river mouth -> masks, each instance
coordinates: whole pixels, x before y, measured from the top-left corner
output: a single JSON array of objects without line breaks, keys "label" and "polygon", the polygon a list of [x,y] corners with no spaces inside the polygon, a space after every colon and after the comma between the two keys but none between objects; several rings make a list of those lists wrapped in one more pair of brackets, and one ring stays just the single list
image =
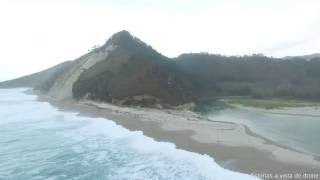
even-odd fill
[{"label": "river mouth", "polygon": [[266,111],[258,111],[253,108],[248,108],[234,107],[218,99],[213,99],[202,103],[198,103],[195,110],[207,116],[209,120],[216,121],[230,122],[235,123],[242,124],[248,127],[256,134],[283,146],[318,157],[320,156],[320,145],[319,141],[320,123],[320,118],[316,116],[304,115],[281,114],[273,113]]}]

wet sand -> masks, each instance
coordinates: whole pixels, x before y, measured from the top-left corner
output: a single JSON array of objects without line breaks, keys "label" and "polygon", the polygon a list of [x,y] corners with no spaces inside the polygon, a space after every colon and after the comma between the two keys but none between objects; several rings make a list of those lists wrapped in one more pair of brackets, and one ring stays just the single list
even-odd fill
[{"label": "wet sand", "polygon": [[163,110],[144,108],[121,107],[104,103],[98,103],[90,101],[58,101],[41,96],[40,100],[49,102],[54,106],[58,107],[62,111],[68,111],[79,112],[80,116],[101,117],[106,118],[113,121],[122,126],[133,131],[137,130],[142,131],[144,135],[151,137],[158,141],[172,142],[178,148],[202,154],[206,154],[215,159],[218,164],[228,169],[249,174],[257,174],[267,179],[278,179],[275,175],[287,175],[287,178],[280,179],[307,179],[309,178],[294,178],[288,177],[298,173],[302,175],[306,173],[320,177],[320,161],[316,160],[315,157],[278,145],[270,141],[251,132],[249,128],[239,124],[223,122],[216,122],[208,121],[206,117],[200,115],[190,111],[182,110]]}]

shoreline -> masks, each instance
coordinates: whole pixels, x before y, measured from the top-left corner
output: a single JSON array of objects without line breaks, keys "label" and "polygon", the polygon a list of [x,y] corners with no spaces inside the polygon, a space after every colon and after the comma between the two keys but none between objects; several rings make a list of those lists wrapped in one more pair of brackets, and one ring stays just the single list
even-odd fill
[{"label": "shoreline", "polygon": [[154,138],[157,141],[162,141],[174,143],[176,148],[207,155],[213,158],[221,166],[227,169],[248,174],[271,174],[271,176],[278,174],[290,174],[301,173],[318,174],[320,171],[320,162],[314,157],[276,144],[261,136],[257,135],[244,125],[226,122],[221,122],[209,121],[204,117],[193,112],[180,110],[163,110],[143,108],[121,107],[109,104],[89,101],[61,101],[38,95],[38,100],[48,102],[55,107],[62,111],[69,111],[78,112],[80,116],[101,117],[113,121],[127,129],[134,131],[142,131],[144,135]]}]

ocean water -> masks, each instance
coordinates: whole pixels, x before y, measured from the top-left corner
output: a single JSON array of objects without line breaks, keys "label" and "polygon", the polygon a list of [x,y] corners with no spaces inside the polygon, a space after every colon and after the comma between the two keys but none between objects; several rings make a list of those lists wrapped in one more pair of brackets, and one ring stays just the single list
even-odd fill
[{"label": "ocean water", "polygon": [[275,142],[300,151],[320,157],[320,143],[319,139],[320,125],[320,118],[318,117],[299,116],[283,115],[266,113],[262,112],[258,112],[251,110],[242,109],[234,108],[227,108],[216,110],[218,108],[213,108],[211,112],[208,115],[211,120],[218,121],[223,121],[239,123],[246,125],[255,133],[267,138]]},{"label": "ocean water", "polygon": [[176,149],[173,143],[159,142],[143,135],[140,131],[130,131],[109,120],[98,118],[79,117],[76,112],[61,112],[47,103],[36,101],[36,96],[23,93],[25,89],[0,89],[0,180],[7,180],[84,180],[92,180],[153,179],[166,180],[175,179],[179,180],[188,179],[192,180],[203,179],[239,180],[246,179],[256,179],[251,176],[223,169],[209,156]]}]

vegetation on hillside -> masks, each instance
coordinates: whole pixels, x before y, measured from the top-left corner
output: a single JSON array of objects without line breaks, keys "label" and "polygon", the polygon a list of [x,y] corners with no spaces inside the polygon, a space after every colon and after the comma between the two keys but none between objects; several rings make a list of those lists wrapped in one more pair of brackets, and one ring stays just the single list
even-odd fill
[{"label": "vegetation on hillside", "polygon": [[[199,53],[183,54],[173,59],[167,58],[139,39],[131,35],[126,30],[115,34],[102,47],[96,47],[85,56],[89,56],[95,53],[106,53],[104,49],[111,46],[116,48],[109,52],[106,59],[98,62],[88,69],[82,69],[82,73],[72,86],[73,97],[77,99],[88,98],[93,100],[114,102],[114,100],[125,101],[130,104],[137,104],[136,100],[138,96],[148,95],[147,102],[161,102],[176,105],[211,97],[217,98],[227,96],[247,96],[251,99],[238,98],[231,101],[238,103],[267,108],[280,107],[299,104],[296,100],[320,101],[320,58],[316,56],[307,56],[316,58],[308,59],[302,57],[278,59],[257,54],[249,56],[227,56]],[[10,81],[0,83],[0,87],[16,87],[29,86],[47,92],[52,86],[74,63],[66,62],[47,70]],[[283,102],[277,99],[295,99],[296,101]],[[150,97],[155,97],[151,101]]]},{"label": "vegetation on hillside", "polygon": [[260,55],[246,56],[230,56],[212,55],[204,53],[200,53],[196,54],[184,54],[175,59],[175,60],[180,67],[188,76],[199,84],[198,92],[195,92],[197,96],[249,96],[255,98],[288,98],[299,99],[320,100],[320,58],[315,58],[309,61],[302,58],[284,59],[277,59]]},{"label": "vegetation on hillside", "polygon": [[144,99],[139,102],[133,97],[146,95],[154,97],[153,102],[161,104],[165,104],[176,105],[192,101],[192,95],[190,91],[192,87],[189,82],[178,69],[176,64],[168,58],[162,55],[140,40],[132,36],[127,31],[122,31],[112,36],[105,46],[112,45],[118,47],[109,54],[107,59],[96,64],[83,72],[73,86],[73,94],[76,99],[85,98],[96,100],[113,102],[116,101],[125,101],[121,104],[149,104],[143,101],[151,102],[150,98]]}]

